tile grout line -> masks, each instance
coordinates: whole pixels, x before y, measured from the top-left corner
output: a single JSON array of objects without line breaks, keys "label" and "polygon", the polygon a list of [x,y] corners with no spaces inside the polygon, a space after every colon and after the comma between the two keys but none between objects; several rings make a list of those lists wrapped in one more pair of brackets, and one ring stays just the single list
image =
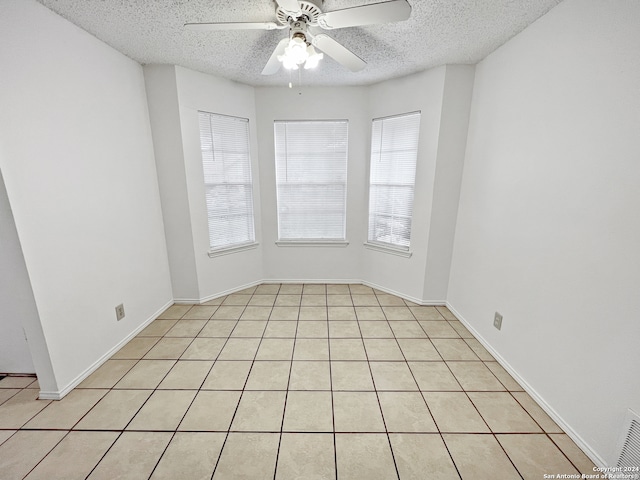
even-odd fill
[{"label": "tile grout line", "polygon": [[[213,361],[210,368],[197,389],[195,394],[189,403],[182,416],[178,422],[174,431],[169,441],[163,450],[152,470],[150,473],[148,478],[151,478],[153,475],[169,447],[176,436],[179,428],[181,424],[184,420],[187,414],[193,405],[201,390],[204,383],[211,372],[220,354],[226,345],[227,342],[230,337],[227,337],[216,357]],[[195,335],[193,341],[198,338],[206,338],[204,337],[197,337],[202,331],[211,319],[222,305],[222,302],[220,305],[216,306],[216,308],[205,324],[203,326]],[[178,359],[174,365],[167,374],[167,377],[180,360]],[[164,379],[158,384],[159,387]],[[184,354],[188,348],[182,353]],[[239,321],[239,319],[236,323],[236,326]],[[235,329],[235,324],[233,328]]]},{"label": "tile grout line", "polygon": [[[151,390],[151,393],[134,414],[124,428],[111,430],[84,430],[82,431],[103,432],[114,432],[118,434],[91,470],[90,474],[94,471],[107,455],[112,451],[114,446],[120,439],[125,432],[148,432],[153,433],[159,431],[142,429],[126,430],[126,429],[136,417],[154,394],[158,391],[171,391],[192,390],[191,388],[183,389],[179,388],[165,389],[159,389],[160,385],[174,369],[181,358],[167,360],[174,360],[173,364],[155,387],[151,389],[127,388],[115,388],[116,385],[137,365],[143,360],[165,360],[163,359],[146,359],[144,358],[157,344],[161,340],[165,338],[192,338],[190,345],[197,339],[201,331],[205,328],[206,324],[192,337],[167,337],[170,331],[177,326],[179,321],[183,320],[186,314],[176,320],[176,324],[161,336],[158,339],[155,344],[137,358],[127,359],[116,359],[110,358],[110,360],[134,360],[133,364],[119,377],[111,387],[104,388],[96,387],[92,387],[78,390],[106,390],[105,395],[95,402],[87,412],[82,415],[78,421],[70,428],[57,428],[53,429],[43,428],[26,428],[25,426],[31,421],[49,408],[51,404],[46,405],[27,420],[21,427],[14,429],[4,428],[0,428],[1,431],[10,430],[15,430],[11,436],[5,439],[2,443],[3,446],[8,440],[13,438],[15,433],[22,431],[57,431],[66,432],[61,438],[35,465],[27,474],[29,474],[48,457],[54,449],[58,448],[61,442],[68,438],[71,432],[75,432],[74,427],[101,403],[106,395],[116,390]],[[489,369],[494,377],[504,389],[499,391],[501,393],[508,393],[510,398],[515,400],[516,404],[526,412],[529,418],[533,420],[534,424],[541,428],[541,432],[493,432],[473,401],[469,395],[472,392],[492,392],[495,390],[469,390],[461,389],[465,394],[467,399],[471,402],[477,412],[489,428],[489,432],[476,432],[474,433],[482,435],[491,435],[501,448],[518,474],[522,477],[522,475],[498,439],[498,435],[502,436],[515,435],[544,435],[562,454],[576,471],[580,471],[561,447],[555,442],[551,436],[532,415],[520,402],[514,395],[515,390],[510,390],[506,384],[499,378],[493,370]],[[220,450],[212,476],[214,475],[219,463],[229,435],[231,432],[231,425],[237,413],[242,396],[246,390],[247,383],[255,362],[258,361],[257,357],[269,323],[269,319],[267,319],[261,337],[248,337],[251,338],[261,338],[259,342],[246,378],[232,418],[226,432],[226,436]],[[196,393],[190,404],[185,411],[175,430],[161,430],[172,434],[171,438],[160,455],[150,475],[152,475],[155,470],[164,456],[169,446],[178,432],[177,429],[191,407],[195,399],[203,387],[207,377],[209,376],[221,353],[231,337],[231,333],[229,333],[214,360],[199,388],[195,389]],[[327,336],[329,359],[330,388],[332,393],[332,412],[334,448],[334,458],[336,474],[337,477],[337,458],[336,439],[333,394],[331,359],[331,336],[328,330],[330,323],[328,312],[328,292],[325,284],[325,299],[327,302]],[[285,404],[281,423],[280,432],[272,432],[281,434],[276,455],[276,465],[274,473],[275,478],[278,466],[277,464],[280,451],[280,446],[283,434],[284,416],[286,412],[286,403],[288,395],[294,359],[293,360],[299,322],[299,317],[296,323],[296,332],[294,336],[294,341],[293,350],[291,355],[289,375],[285,397]],[[373,377],[371,365],[362,334],[359,321],[356,315],[356,323],[360,332],[360,339],[364,350],[369,371],[374,387],[384,425],[392,455],[395,463],[395,457],[391,443],[380,401]],[[385,318],[386,324],[391,330],[393,337],[401,352],[404,360],[399,361],[407,366],[416,384],[415,375],[410,366],[404,351],[400,345],[399,338],[393,329],[389,320]],[[448,433],[464,435],[469,434],[473,434],[474,432],[441,432],[438,427],[439,436],[445,445],[448,453],[451,458],[456,469],[458,468],[445,441],[444,443],[443,433]],[[457,383],[460,384],[446,360],[433,361],[433,362],[444,363],[447,367],[449,372],[455,378]],[[479,360],[487,369],[486,364],[489,360],[483,360],[477,352],[472,349]],[[22,387],[13,395],[5,400],[5,402],[9,400],[19,393],[27,389],[26,387]],[[469,342],[456,330],[457,334],[465,343],[470,348]],[[423,392],[418,384],[418,389],[426,405],[426,400]],[[231,332],[235,329],[241,319],[237,318]],[[417,432],[394,432],[402,434],[420,434]],[[204,359],[186,359],[183,361],[204,361]],[[452,360],[448,362],[456,362],[463,363],[463,360]],[[428,409],[435,424],[435,420],[427,404]],[[242,312],[244,312],[249,304],[245,304]],[[445,320],[451,327],[451,320],[445,319]],[[184,354],[189,347],[188,345],[180,356]],[[442,359],[442,356],[436,347],[436,351]],[[422,329],[424,332],[424,327],[416,320]],[[477,360],[469,360],[467,361],[477,363]],[[396,464],[396,472],[399,476],[399,472]],[[219,338],[217,337],[201,337],[204,338]],[[428,363],[432,361],[421,361],[420,362]],[[346,432],[352,434],[361,432]],[[216,312],[220,305],[216,305]],[[559,430],[558,434],[565,434]],[[362,432],[365,433],[378,433],[376,432]],[[256,294],[254,289],[252,297]],[[427,334],[427,339],[432,339]],[[303,433],[315,433],[313,432],[300,432]],[[274,307],[272,304],[271,310],[272,312]],[[414,390],[406,390],[410,393]],[[437,392],[442,390],[431,390]],[[355,309],[355,304],[351,307]],[[300,315],[300,308],[299,311],[298,318]],[[415,312],[412,312],[415,318]],[[350,360],[354,362],[358,360]],[[211,321],[212,317],[208,319]],[[302,299],[302,293],[300,298]]]},{"label": "tile grout line", "polygon": [[[577,466],[569,457],[564,451],[553,439],[549,433],[545,431],[544,434],[553,444],[562,454],[576,470],[578,472],[581,474],[586,473],[581,471]],[[561,434],[566,435],[566,432]],[[586,472],[589,473],[593,473],[591,472]]]},{"label": "tile grout line", "polygon": [[[360,319],[357,319],[358,327],[360,331],[361,336],[366,359],[372,381],[374,387],[374,391],[378,405],[380,413],[384,428],[384,432],[387,439],[397,478],[400,479],[400,475],[394,453],[383,412],[378,393],[378,389],[375,382],[371,367],[371,363],[362,334],[362,330],[360,324]],[[380,308],[386,321],[388,325],[388,321],[384,310],[380,306]],[[356,312],[356,319],[357,317],[357,310]],[[374,293],[375,296],[375,290]],[[377,296],[376,299],[377,302]],[[355,310],[355,304],[354,307]]]},{"label": "tile grout line", "polygon": [[338,480],[338,473],[337,450],[336,436],[335,417],[334,391],[333,386],[332,362],[331,355],[331,337],[328,307],[329,309],[328,287],[325,286],[327,298],[327,335],[329,370],[329,374],[331,398],[332,426],[332,437],[333,443],[334,471],[336,480]]},{"label": "tile grout line", "polygon": [[[440,429],[436,422],[432,412],[431,411],[425,398],[418,382],[413,371],[412,371],[408,361],[404,352],[399,342],[397,337],[395,336],[395,332],[391,329],[394,334],[394,338],[399,349],[404,358],[404,362],[414,381],[417,387],[417,393],[419,393],[425,405],[438,432],[440,434]],[[386,321],[389,323],[389,327],[391,328],[389,320]],[[427,341],[429,338],[427,335]]]},{"label": "tile grout line", "polygon": [[[280,428],[280,432],[275,462],[274,469],[273,479],[276,480],[278,468],[278,464],[283,434],[289,389],[291,379],[291,375],[293,367],[293,361],[295,353],[295,349],[297,337],[297,332],[299,323],[300,311],[300,304],[298,307],[298,318],[296,321],[296,328],[294,334],[294,339],[290,362],[289,372],[286,390],[281,423]],[[302,301],[302,296],[300,301]],[[275,305],[275,299],[274,302]]]},{"label": "tile grout line", "polygon": [[512,465],[520,477],[524,480],[526,480],[523,475],[517,467],[515,463],[508,454],[504,447],[499,441],[496,434],[492,431],[491,431],[493,437],[495,441],[499,446],[500,448],[504,453],[506,457]]},{"label": "tile grout line", "polygon": [[460,479],[462,480],[462,475],[452,455],[448,445],[447,444],[442,433],[442,432],[439,431],[439,436],[443,444],[456,471]]},{"label": "tile grout line", "polygon": [[[176,436],[177,432],[177,430],[173,431],[171,437],[162,451],[149,475],[146,479],[150,479],[153,475],[165,454],[171,444]],[[185,410],[185,414],[186,416],[186,412]],[[187,410],[188,412],[188,407]],[[184,414],[183,417],[184,419]],[[179,422],[178,425],[179,427]]]},{"label": "tile grout line", "polygon": [[[170,369],[164,374],[160,380],[153,389],[148,389],[153,391],[152,392],[141,405],[137,410],[133,416],[131,417],[122,430],[123,434],[125,432],[127,428],[140,412],[142,410],[149,400],[155,393],[158,389],[158,387],[164,380],[169,374],[172,369],[174,368],[177,363],[180,357],[178,357],[178,359],[147,359],[143,358],[150,352],[148,352],[140,359],[139,363],[143,360],[151,361],[158,360],[164,360],[173,361],[174,362]],[[188,347],[179,355],[181,356],[185,353]],[[168,333],[169,330],[163,334],[162,338],[165,338],[166,333]],[[181,318],[184,318],[184,315],[185,315],[192,309],[189,309]],[[195,339],[195,336],[189,344],[190,345],[192,344]],[[117,383],[109,390],[112,391],[116,388],[114,388]],[[176,323],[177,325],[177,322],[181,320],[179,318]],[[125,377],[123,376],[120,381]],[[123,389],[121,390],[125,390],[127,389]],[[137,389],[133,389],[131,390],[135,390]],[[104,396],[108,395],[108,393]],[[138,364],[137,362],[136,365]],[[131,371],[130,369],[129,372]],[[142,389],[145,390],[147,389]]]},{"label": "tile grout line", "polygon": [[[54,446],[49,450],[48,449],[47,453],[22,477],[25,478],[29,475],[50,455],[52,451],[60,445],[64,439],[68,437],[71,432],[69,429],[66,434],[62,436],[58,442],[56,442]],[[21,430],[17,430],[14,434],[14,436],[17,432]]]},{"label": "tile grout line", "polygon": [[[486,420],[478,408],[472,400],[468,393],[469,393],[462,385],[458,380],[458,382],[461,386],[463,390],[462,390],[465,395],[480,417],[487,427],[489,431],[488,433],[492,436],[495,441],[500,447],[509,461],[512,465],[520,477],[524,480],[524,478],[516,466],[512,459],[511,459],[502,445],[498,440],[495,433]],[[450,371],[453,376],[457,379],[455,375],[448,365],[447,360],[445,360],[445,364]],[[478,355],[474,352],[473,352],[480,361],[484,364]],[[496,377],[501,386],[505,386]],[[448,361],[454,361],[453,359]],[[486,365],[485,368],[489,368]],[[444,317],[441,312],[442,317]],[[454,462],[455,465],[455,459]],[[466,346],[466,341],[465,344]],[[505,389],[506,391],[506,386]]]},{"label": "tile grout line", "polygon": [[[437,433],[446,450],[453,465],[460,479],[462,479],[462,476],[450,451],[445,441],[441,431],[430,408],[418,383],[406,357],[405,353],[402,348],[393,329],[391,329],[397,344],[405,360],[406,365],[414,380],[418,388],[418,392],[426,407],[437,430]],[[416,318],[414,313],[409,309],[419,326],[425,334],[427,339],[433,347],[437,354],[442,358],[440,353],[430,340],[430,337]],[[392,328],[388,319],[389,328]],[[454,375],[454,379],[458,380]]]},{"label": "tile grout line", "polygon": [[[391,326],[390,322],[384,309],[381,304],[381,309],[385,318],[385,321],[388,327],[391,331],[396,344],[404,359],[404,363],[411,374],[415,384],[420,393],[419,386],[413,375],[406,360],[406,357],[397,339],[395,332]],[[400,475],[392,445],[391,440],[386,423],[383,410],[380,401],[377,388],[376,389],[376,397],[377,397],[386,432],[389,445],[392,455],[394,461],[394,465],[396,469],[396,474],[400,480]],[[431,415],[431,413],[427,406],[427,409]],[[424,403],[424,398],[421,396]],[[377,294],[376,297],[377,300]],[[434,423],[435,426],[435,420]]]},{"label": "tile grout line", "polygon": [[[220,452],[218,453],[216,461],[210,477],[210,479],[213,479],[222,455],[225,446],[229,436],[229,432],[233,421],[237,412],[243,394],[252,368],[254,363],[252,362],[244,382],[242,390],[235,407],[234,412],[230,420],[225,434],[225,438],[220,447]],[[233,328],[229,333],[225,342],[225,346],[230,338],[233,331],[236,327],[239,322],[242,315],[246,310],[247,305],[245,305],[237,320],[236,324]],[[222,348],[217,357],[218,359],[222,352]],[[257,348],[254,357],[257,355]]]},{"label": "tile grout line", "polygon": [[[104,389],[108,391],[86,412],[67,430],[68,429],[63,429],[64,431],[68,431],[69,434],[73,431],[85,431],[83,430],[76,430],[75,428],[97,405],[101,403],[101,402],[109,393],[115,389],[114,387],[139,363],[143,360],[143,358],[159,341],[164,336],[160,336],[158,341],[146,352],[138,359],[130,359],[135,361],[131,366],[130,368],[125,371],[122,375],[111,387],[97,388],[90,388],[93,389]],[[27,423],[35,418],[38,414],[42,412],[48,407],[52,404],[51,403],[47,405],[42,409],[42,410],[28,420],[20,429],[20,430],[24,429],[24,427]],[[94,470],[97,465],[111,448],[114,445],[112,444],[107,451],[96,464],[93,468],[94,468]],[[120,435],[115,439],[114,444],[120,436],[124,431],[124,428],[120,430],[114,430],[120,432]],[[135,416],[139,412],[139,408],[134,415],[135,418]],[[48,454],[46,455],[41,460],[41,461],[45,459]],[[32,429],[25,429],[26,431],[30,431]],[[33,429],[37,431],[42,429]],[[62,438],[66,438],[66,437],[68,434],[64,437]],[[145,401],[142,405],[147,402]],[[84,390],[80,388],[79,390]]]},{"label": "tile grout line", "polygon": [[[86,478],[90,476],[95,469],[99,466],[102,461],[108,454],[125,432],[127,427],[129,426],[156,391],[158,391],[158,386],[160,385],[173,369],[179,360],[179,358],[174,361],[172,366],[160,380],[152,392],[142,404],[120,432],[120,433],[114,441],[101,457],[99,461],[95,464],[89,473]],[[163,338],[173,338],[171,337],[166,337],[167,334],[195,305],[194,305],[181,316],[171,328],[164,333],[158,342],[156,342],[152,348],[143,355],[127,372],[128,373],[140,362],[146,358],[144,358]],[[175,435],[175,430],[169,441],[163,450],[150,474],[152,475]],[[95,406],[99,404],[102,399],[108,395],[108,393],[114,390],[116,385],[119,381],[105,394],[82,418],[84,418]],[[186,410],[176,428],[177,429],[186,414],[197,394],[196,393],[189,406]],[[198,336],[196,335],[180,355],[181,357]],[[166,360],[164,359],[146,359],[149,360]],[[73,425],[75,426],[83,419],[81,419]],[[121,377],[120,381],[123,379],[126,374]],[[173,360],[172,358],[167,360]],[[217,309],[213,312],[217,311]]]},{"label": "tile grout line", "polygon": [[[262,336],[259,342],[246,378],[242,390],[226,432],[225,438],[220,448],[220,451],[211,475],[211,480],[212,480],[219,465],[221,459],[231,431],[231,427],[235,418],[241,402],[252,370],[262,341]],[[238,324],[241,318],[248,306],[248,304],[244,306],[243,310],[238,319]],[[251,296],[255,295],[258,287],[257,286]],[[268,318],[275,307],[271,307],[270,314],[266,317]],[[266,323],[263,332],[263,336],[266,329]],[[231,337],[233,330],[229,334],[229,338]],[[218,359],[222,351],[222,349],[218,355]]]},{"label": "tile grout line", "polygon": [[[509,395],[513,398],[518,405],[525,411],[534,422],[541,430],[541,434],[545,435],[569,462],[576,470],[577,472],[582,473],[580,470],[569,457],[552,438],[549,431],[548,433],[545,429],[521,403],[513,394],[513,391],[508,391]],[[559,433],[566,435],[566,433],[560,429],[563,433]],[[539,434],[536,432],[530,432],[533,434]],[[516,433],[522,433],[521,431]]]},{"label": "tile grout line", "polygon": [[124,430],[121,430],[109,447],[106,450],[100,457],[100,458],[94,465],[86,476],[85,479],[86,479],[91,476],[93,472],[107,455],[122,436],[124,434]]}]

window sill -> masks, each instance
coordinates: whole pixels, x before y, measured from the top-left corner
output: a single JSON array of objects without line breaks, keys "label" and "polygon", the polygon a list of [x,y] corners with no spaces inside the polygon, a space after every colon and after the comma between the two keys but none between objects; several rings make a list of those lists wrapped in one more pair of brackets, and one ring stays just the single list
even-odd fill
[{"label": "window sill", "polygon": [[412,252],[408,250],[404,250],[402,249],[389,246],[365,242],[364,244],[365,248],[372,250],[403,257],[405,258],[409,258],[412,256]]},{"label": "window sill", "polygon": [[211,258],[231,254],[248,250],[256,248],[260,243],[255,242],[253,243],[244,244],[236,246],[226,247],[214,250],[210,250],[207,255]]},{"label": "window sill", "polygon": [[349,245],[349,241],[344,240],[280,240],[275,242],[277,246],[282,247],[345,247]]}]

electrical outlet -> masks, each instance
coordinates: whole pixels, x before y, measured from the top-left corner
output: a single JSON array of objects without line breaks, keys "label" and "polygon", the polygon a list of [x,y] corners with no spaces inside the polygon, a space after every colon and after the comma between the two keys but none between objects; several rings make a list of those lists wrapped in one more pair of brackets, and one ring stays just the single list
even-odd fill
[{"label": "electrical outlet", "polygon": [[119,321],[121,320],[125,317],[125,313],[123,304],[121,304],[115,307],[116,314],[116,318],[118,322]]},{"label": "electrical outlet", "polygon": [[501,330],[502,322],[503,318],[501,314],[497,312],[495,312],[493,324],[496,329]]}]

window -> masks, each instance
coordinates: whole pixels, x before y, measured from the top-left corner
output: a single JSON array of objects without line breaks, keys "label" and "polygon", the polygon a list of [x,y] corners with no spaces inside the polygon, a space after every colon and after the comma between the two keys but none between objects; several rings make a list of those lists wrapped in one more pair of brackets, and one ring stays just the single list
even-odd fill
[{"label": "window", "polygon": [[316,241],[327,242],[345,240],[346,205],[347,151],[348,121],[276,121],[274,127],[279,239],[286,241]]},{"label": "window", "polygon": [[373,120],[370,169],[368,239],[370,243],[406,250],[410,248],[411,227],[420,118],[420,112]]},{"label": "window", "polygon": [[234,117],[199,111],[200,132],[210,244],[211,252],[255,243],[251,171],[249,147],[249,130],[248,119]]}]

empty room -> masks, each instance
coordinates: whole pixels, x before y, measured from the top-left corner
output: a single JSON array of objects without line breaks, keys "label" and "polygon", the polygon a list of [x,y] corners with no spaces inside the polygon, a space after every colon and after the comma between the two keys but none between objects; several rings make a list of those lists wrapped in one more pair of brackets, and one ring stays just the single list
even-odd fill
[{"label": "empty room", "polygon": [[228,1],[0,0],[0,479],[18,479],[463,479],[640,478],[640,2],[634,0],[238,0]]}]

